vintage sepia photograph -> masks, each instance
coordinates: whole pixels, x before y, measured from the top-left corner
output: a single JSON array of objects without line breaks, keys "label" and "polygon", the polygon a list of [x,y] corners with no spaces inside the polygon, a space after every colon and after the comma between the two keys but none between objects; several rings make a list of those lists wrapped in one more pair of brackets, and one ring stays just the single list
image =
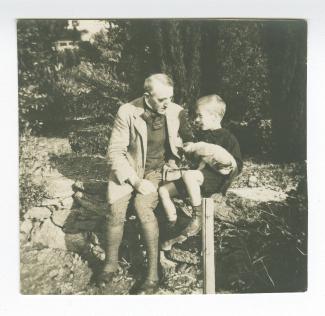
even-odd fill
[{"label": "vintage sepia photograph", "polygon": [[185,18],[147,19],[21,19],[16,20],[17,30],[19,128],[19,201],[20,293],[31,295],[171,295],[306,292],[307,286],[308,231],[307,155],[307,21],[303,19],[230,19]]}]

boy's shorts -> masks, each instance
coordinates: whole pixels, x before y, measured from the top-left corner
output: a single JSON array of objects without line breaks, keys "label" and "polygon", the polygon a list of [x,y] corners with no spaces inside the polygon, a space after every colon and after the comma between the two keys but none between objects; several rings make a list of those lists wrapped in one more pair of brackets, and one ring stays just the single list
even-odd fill
[{"label": "boy's shorts", "polygon": [[[220,190],[226,179],[226,177],[222,175],[215,172],[212,168],[207,165],[201,170],[204,178],[203,184],[201,186],[201,193],[202,197],[209,197],[213,194],[220,192]],[[182,178],[179,179],[175,181],[174,182],[174,183],[178,191],[182,197],[188,196],[187,192],[186,187]]]}]

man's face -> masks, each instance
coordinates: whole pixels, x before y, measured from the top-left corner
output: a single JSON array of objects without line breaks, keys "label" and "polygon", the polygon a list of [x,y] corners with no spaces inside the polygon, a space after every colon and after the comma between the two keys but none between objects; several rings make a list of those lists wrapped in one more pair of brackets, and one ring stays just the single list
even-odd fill
[{"label": "man's face", "polygon": [[166,110],[172,101],[173,97],[173,87],[166,85],[158,83],[155,83],[152,88],[152,90],[149,94],[149,92],[145,93],[145,99],[147,103],[152,109],[154,111],[160,114],[165,114]]},{"label": "man's face", "polygon": [[217,120],[218,122],[218,118],[210,112],[207,106],[203,105],[197,105],[196,116],[195,123],[198,125],[201,130],[207,130],[212,129],[215,127],[216,123]]}]

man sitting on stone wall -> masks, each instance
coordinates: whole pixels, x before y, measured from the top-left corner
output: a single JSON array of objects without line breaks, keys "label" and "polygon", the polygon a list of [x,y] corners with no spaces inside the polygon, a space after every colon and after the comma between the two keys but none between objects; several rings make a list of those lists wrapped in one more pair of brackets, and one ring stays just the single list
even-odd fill
[{"label": "man sitting on stone wall", "polygon": [[177,149],[181,144],[181,140],[178,135],[179,125],[179,117],[182,107],[172,102],[173,96],[173,82],[166,74],[153,74],[144,81],[144,95],[120,107],[116,116],[108,150],[108,159],[110,166],[110,172],[108,186],[108,212],[106,230],[106,254],[105,265],[98,278],[99,284],[104,286],[111,281],[118,268],[118,252],[123,233],[126,211],[132,197],[135,210],[141,224],[143,236],[147,252],[147,275],[142,285],[135,290],[135,294],[153,294],[159,289],[158,266],[158,242],[159,234],[158,223],[154,211],[158,204],[159,199],[157,190],[162,180],[162,168],[169,159],[179,158]]}]

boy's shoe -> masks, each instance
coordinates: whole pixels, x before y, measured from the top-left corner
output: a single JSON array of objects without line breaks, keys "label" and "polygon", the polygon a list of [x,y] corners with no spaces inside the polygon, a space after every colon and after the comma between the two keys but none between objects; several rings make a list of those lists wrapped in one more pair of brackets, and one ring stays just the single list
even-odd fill
[{"label": "boy's shoe", "polygon": [[172,246],[177,243],[181,243],[185,241],[189,237],[197,235],[200,231],[202,226],[202,205],[193,208],[194,213],[192,218],[189,224],[181,231],[180,235],[176,237],[166,241],[162,243],[161,248],[162,250],[167,251],[171,250]]},{"label": "boy's shoe", "polygon": [[150,280],[146,279],[140,286],[133,288],[130,292],[130,294],[141,295],[152,295],[156,293],[159,289],[159,280]]},{"label": "boy's shoe", "polygon": [[200,231],[202,226],[202,222],[201,213],[199,216],[195,215],[192,218],[189,224],[182,230],[181,235],[188,237],[194,236],[198,234]]},{"label": "boy's shoe", "polygon": [[161,245],[161,249],[164,251],[170,251],[173,245],[177,243],[181,243],[187,239],[187,237],[182,235],[180,235],[176,237],[163,242]]}]

